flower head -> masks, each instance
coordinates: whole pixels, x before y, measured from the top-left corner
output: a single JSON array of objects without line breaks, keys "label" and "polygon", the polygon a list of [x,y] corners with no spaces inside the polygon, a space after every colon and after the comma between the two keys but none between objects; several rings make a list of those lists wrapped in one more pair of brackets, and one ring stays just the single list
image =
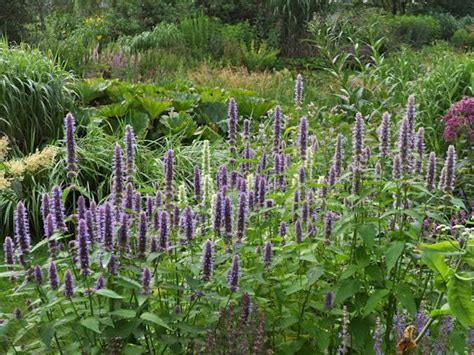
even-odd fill
[{"label": "flower head", "polygon": [[228,286],[232,293],[237,291],[239,287],[240,269],[240,259],[238,254],[236,254],[233,259],[231,266],[228,272]]}]

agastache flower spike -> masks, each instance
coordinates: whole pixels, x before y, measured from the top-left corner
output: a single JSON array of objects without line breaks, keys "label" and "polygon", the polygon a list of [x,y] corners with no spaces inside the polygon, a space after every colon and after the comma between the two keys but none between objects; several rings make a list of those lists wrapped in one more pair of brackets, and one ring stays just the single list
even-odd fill
[{"label": "agastache flower spike", "polygon": [[401,177],[401,171],[402,169],[401,164],[402,166],[400,154],[396,154],[394,157],[393,162],[392,173],[392,177],[395,179],[400,179]]},{"label": "agastache flower spike", "polygon": [[299,125],[298,144],[299,145],[300,159],[303,161],[305,161],[307,157],[307,150],[308,128],[308,123],[306,117],[301,117]]},{"label": "agastache flower spike", "polygon": [[146,255],[147,245],[147,217],[145,212],[141,212],[139,218],[138,231],[137,240],[138,244],[137,246],[138,252],[138,256],[143,259]]},{"label": "agastache flower spike", "polygon": [[148,219],[151,219],[153,214],[154,206],[154,202],[155,202],[153,197],[148,195],[146,197],[146,214]]},{"label": "agastache flower spike", "polygon": [[71,113],[68,113],[64,120],[64,132],[66,148],[66,164],[67,174],[68,178],[72,178],[76,177],[77,173],[76,168],[76,149],[75,136],[74,138],[75,132],[75,122],[74,118]]},{"label": "agastache flower spike", "polygon": [[238,206],[237,217],[237,233],[236,233],[238,241],[240,242],[244,236],[245,228],[245,223],[247,211],[247,195],[244,191],[239,194]]},{"label": "agastache flower spike", "polygon": [[226,195],[223,205],[223,215],[224,233],[226,238],[230,238],[232,235],[232,207],[230,199]]},{"label": "agastache flower spike", "polygon": [[264,266],[267,270],[270,267],[272,259],[273,253],[273,247],[271,241],[268,241],[265,243],[263,255]]},{"label": "agastache flower spike", "polygon": [[281,133],[282,115],[280,106],[276,106],[275,109],[273,119],[273,154],[278,154],[280,153],[281,145]]},{"label": "agastache flower spike", "polygon": [[78,226],[78,238],[77,242],[78,246],[79,262],[82,275],[89,275],[89,248],[87,230],[87,225],[85,220],[81,219]]},{"label": "agastache flower spike", "polygon": [[51,196],[52,202],[52,208],[54,220],[55,230],[62,232],[66,232],[67,230],[65,222],[65,211],[64,206],[62,200],[62,192],[60,186],[53,187]]},{"label": "agastache flower spike", "polygon": [[298,108],[300,108],[302,104],[303,100],[303,95],[304,89],[303,78],[301,74],[298,74],[295,83],[295,96],[294,101],[295,99],[295,106]]},{"label": "agastache flower spike", "polygon": [[30,250],[31,239],[27,213],[26,209],[22,201],[18,202],[14,213],[15,227],[15,236],[16,242],[19,247],[20,251],[23,256],[28,254]]},{"label": "agastache flower spike", "polygon": [[41,269],[39,265],[36,265],[34,268],[34,278],[36,283],[40,285],[43,283],[43,275]]},{"label": "agastache flower spike", "polygon": [[141,278],[142,284],[142,286],[141,293],[145,295],[151,293],[151,286],[150,288],[151,282],[151,272],[149,268],[147,267],[146,266],[143,270],[142,275],[142,280]]},{"label": "agastache flower spike", "polygon": [[173,150],[168,150],[165,154],[164,160],[165,182],[165,193],[168,205],[170,205],[172,201],[173,197]]},{"label": "agastache flower spike", "polygon": [[450,193],[454,190],[455,174],[456,154],[454,146],[450,145],[448,148],[446,159],[444,164],[445,176],[443,179],[441,189],[446,193]]},{"label": "agastache flower spike", "polygon": [[180,225],[187,243],[191,243],[194,237],[194,226],[193,213],[192,208],[188,206],[188,207],[185,208],[181,217]]},{"label": "agastache flower spike", "polygon": [[345,306],[344,304],[343,308],[342,329],[340,334],[341,340],[341,344],[339,350],[338,348],[338,353],[341,354],[347,354],[348,352],[349,338],[349,333],[348,329],[349,323],[349,315],[346,304]]},{"label": "agastache flower spike", "polygon": [[247,142],[249,141],[250,137],[250,123],[251,123],[249,119],[245,119],[244,121],[243,132],[242,136],[244,141]]},{"label": "agastache flower spike", "polygon": [[195,166],[194,169],[194,177],[193,181],[194,191],[194,197],[195,201],[199,203],[201,201],[202,195],[201,184],[202,184],[201,180],[202,180],[201,176],[201,172],[198,166]]},{"label": "agastache flower spike", "polygon": [[[45,233],[45,237],[49,239],[51,238],[54,233],[54,223],[52,214],[50,212],[46,218],[44,225]],[[49,240],[48,243],[48,254],[50,257],[54,257],[56,255],[57,245],[56,241],[54,240]]]},{"label": "agastache flower spike", "polygon": [[50,199],[48,194],[47,193],[43,193],[42,195],[41,204],[41,216],[44,223],[46,220],[46,218],[51,211],[50,204]]},{"label": "agastache flower spike", "polygon": [[94,243],[97,237],[96,234],[96,221],[94,220],[92,212],[88,209],[85,214],[85,219],[87,226],[87,232],[89,240],[90,243]]},{"label": "agastache flower spike", "polygon": [[4,241],[3,247],[4,253],[4,260],[6,265],[12,265],[14,264],[13,253],[13,241],[11,237],[7,236]]},{"label": "agastache flower spike", "polygon": [[48,275],[49,283],[50,287],[54,290],[57,290],[59,287],[59,280],[56,266],[54,262],[51,262],[48,269]]},{"label": "agastache flower spike", "polygon": [[134,212],[139,213],[141,212],[142,206],[142,198],[141,193],[137,191],[136,193],[135,191],[134,197],[133,208]]},{"label": "agastache flower spike", "polygon": [[440,327],[439,326],[438,336],[434,345],[434,349],[433,350],[434,354],[439,355],[448,354],[449,339],[449,335],[453,330],[453,320],[451,316],[444,316],[442,319]]},{"label": "agastache flower spike", "polygon": [[159,245],[162,250],[166,250],[168,248],[169,228],[169,216],[167,212],[163,211],[160,214],[160,236]]},{"label": "agastache flower spike", "polygon": [[85,219],[86,208],[86,204],[85,199],[82,195],[78,197],[77,204],[77,220]]},{"label": "agastache flower spike", "polygon": [[231,266],[228,272],[228,286],[232,293],[233,292],[237,292],[239,287],[240,269],[240,259],[238,254],[236,254],[233,259]]},{"label": "agastache flower spike", "polygon": [[202,260],[202,272],[203,276],[202,276],[204,281],[209,281],[213,271],[213,267],[214,247],[213,243],[211,240],[207,240],[204,244],[203,249]]},{"label": "agastache flower spike", "polygon": [[334,297],[334,293],[330,291],[328,293],[327,291],[324,297],[324,303],[325,307],[327,310],[331,310],[333,307]]},{"label": "agastache flower spike", "polygon": [[420,127],[416,135],[415,148],[418,155],[415,166],[415,172],[418,173],[422,173],[422,171],[425,147],[424,140],[424,134],[425,132],[423,127]]},{"label": "agastache flower spike", "polygon": [[299,219],[297,219],[295,223],[295,238],[297,243],[301,243],[303,238],[302,233],[302,227],[301,223]]},{"label": "agastache flower spike", "polygon": [[125,192],[124,197],[122,201],[122,208],[124,212],[129,213],[133,210],[134,204],[134,190],[132,182],[128,182],[125,188]]},{"label": "agastache flower spike", "polygon": [[336,177],[339,177],[341,173],[342,169],[342,165],[343,145],[343,138],[342,134],[338,134],[336,140],[335,150],[333,158],[333,164],[335,172]]},{"label": "agastache flower spike", "polygon": [[333,212],[328,212],[325,217],[325,223],[324,228],[325,244],[328,245],[331,243],[331,238],[333,226],[334,214]]},{"label": "agastache flower spike", "polygon": [[124,139],[126,156],[126,172],[127,180],[132,181],[135,170],[135,138],[133,129],[131,125],[127,125],[125,128],[125,135]]},{"label": "agastache flower spike", "polygon": [[387,157],[389,152],[390,136],[390,116],[388,112],[384,112],[382,116],[382,122],[380,127],[379,128],[379,146],[380,156],[381,158],[385,158]]},{"label": "agastache flower spike", "polygon": [[382,346],[383,339],[382,341],[383,333],[380,319],[378,316],[376,319],[375,327],[373,335],[374,343],[373,349],[374,349],[376,355],[383,355]]},{"label": "agastache flower spike", "polygon": [[354,162],[359,163],[362,159],[362,154],[364,146],[364,121],[362,115],[358,112],[355,117],[355,124],[353,130],[352,136],[353,142],[352,141],[353,147],[353,153],[352,151]]},{"label": "agastache flower spike", "polygon": [[426,188],[430,191],[434,190],[436,182],[436,156],[434,152],[431,152],[429,156],[428,161],[426,177]]},{"label": "agastache flower spike", "polygon": [[115,144],[114,150],[113,161],[113,165],[112,188],[112,197],[114,206],[121,207],[124,187],[124,178],[123,165],[122,150],[118,144]]},{"label": "agastache flower spike", "polygon": [[393,323],[394,329],[397,336],[397,339],[401,339],[403,334],[403,332],[406,326],[406,319],[404,315],[399,311],[401,310],[397,310],[397,312],[395,316],[394,315]]},{"label": "agastache flower spike", "polygon": [[236,151],[236,140],[237,120],[238,118],[237,105],[234,99],[235,98],[231,98],[228,105],[227,121],[228,125],[228,137],[230,153],[231,158],[230,159],[230,164],[233,165],[235,161]]},{"label": "agastache flower spike", "polygon": [[411,147],[412,149],[413,147],[413,134],[415,126],[415,114],[416,116],[415,100],[414,95],[410,95],[408,98],[407,103],[406,118],[408,121],[408,130]]},{"label": "agastache flower spike", "polygon": [[104,288],[105,286],[105,281],[103,277],[101,276],[99,276],[96,281],[95,285],[95,289],[96,291]]},{"label": "agastache flower spike", "polygon": [[112,205],[107,201],[102,207],[101,205],[100,212],[102,221],[101,226],[101,231],[102,243],[105,249],[109,250],[113,250],[113,231],[114,223],[115,219]]},{"label": "agastache flower spike", "polygon": [[64,296],[68,298],[71,298],[74,294],[74,287],[72,274],[70,270],[68,270],[65,272],[64,279]]},{"label": "agastache flower spike", "polygon": [[398,141],[398,145],[401,167],[403,173],[408,173],[410,167],[411,157],[411,145],[412,145],[410,133],[410,125],[409,121],[406,117],[402,122],[399,133]]}]

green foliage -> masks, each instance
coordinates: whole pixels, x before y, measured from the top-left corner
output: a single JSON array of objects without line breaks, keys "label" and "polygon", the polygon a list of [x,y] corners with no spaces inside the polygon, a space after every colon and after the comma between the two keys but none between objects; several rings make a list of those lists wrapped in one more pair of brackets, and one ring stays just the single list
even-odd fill
[{"label": "green foliage", "polygon": [[458,29],[453,35],[451,38],[451,42],[457,47],[462,48],[468,50],[474,48],[474,32],[466,30],[467,29]]},{"label": "green foliage", "polygon": [[391,19],[390,21],[391,33],[394,43],[405,43],[417,47],[431,43],[442,36],[442,29],[440,23],[437,22],[436,19],[430,16],[399,16]]},{"label": "green foliage", "polygon": [[269,48],[265,42],[262,42],[257,45],[253,39],[248,46],[242,42],[241,45],[241,50],[242,62],[248,69],[252,71],[257,70],[263,70],[272,66],[275,62],[279,51],[276,49]]}]

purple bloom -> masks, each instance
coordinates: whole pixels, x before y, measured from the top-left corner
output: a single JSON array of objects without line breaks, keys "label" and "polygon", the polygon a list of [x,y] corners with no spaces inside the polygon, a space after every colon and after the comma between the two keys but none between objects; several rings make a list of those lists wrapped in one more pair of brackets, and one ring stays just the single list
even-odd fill
[{"label": "purple bloom", "polygon": [[251,123],[249,119],[245,119],[244,121],[243,132],[243,140],[246,142],[248,142],[250,138],[250,123]]},{"label": "purple bloom", "polygon": [[118,265],[116,256],[113,253],[110,257],[109,261],[107,267],[108,265],[108,272],[112,275],[116,275],[118,270]]},{"label": "purple bloom", "polygon": [[[43,193],[42,195],[41,204],[41,216],[44,223],[46,220],[46,218],[51,211],[50,208],[50,199],[48,194],[47,193]],[[46,230],[45,233],[46,235]]]},{"label": "purple bloom", "polygon": [[51,262],[48,269],[48,275],[49,283],[51,287],[53,290],[57,290],[59,287],[59,280],[56,266],[54,262]]},{"label": "purple bloom", "polygon": [[280,106],[276,106],[275,109],[273,119],[273,154],[278,154],[280,153],[281,145],[281,130],[282,118],[282,114]]},{"label": "purple bloom", "polygon": [[425,148],[424,139],[424,132],[425,132],[423,127],[420,127],[416,135],[415,148],[418,156],[415,165],[415,169],[414,169],[416,173],[421,173],[422,171],[424,155]]},{"label": "purple bloom", "polygon": [[124,197],[122,201],[122,209],[126,212],[128,213],[133,210],[134,206],[134,191],[133,184],[130,182],[126,184]]},{"label": "purple bloom", "polygon": [[394,157],[393,161],[392,172],[392,177],[395,179],[399,179],[401,178],[401,174],[402,166],[400,154],[396,154]]},{"label": "purple bloom", "polygon": [[454,146],[450,145],[448,148],[447,156],[444,164],[445,176],[443,179],[441,189],[446,193],[450,193],[454,190],[455,174],[456,154]]},{"label": "purple bloom", "polygon": [[20,308],[16,308],[14,312],[15,319],[17,320],[21,320],[22,318],[22,313]]},{"label": "purple bloom", "polygon": [[352,151],[354,162],[359,163],[362,159],[362,154],[364,146],[364,120],[361,114],[357,113],[355,117],[355,123],[352,134],[352,139],[353,151]]},{"label": "purple bloom", "polygon": [[242,328],[247,325],[249,317],[251,310],[251,305],[252,307],[250,295],[248,293],[244,293],[242,296],[240,304],[239,320],[239,324]]},{"label": "purple bloom", "polygon": [[181,217],[180,225],[187,243],[191,243],[191,242],[194,237],[194,226],[193,213],[192,208],[188,206],[188,207],[185,208]]},{"label": "purple bloom", "polygon": [[222,216],[223,198],[222,193],[218,192],[216,196],[214,204],[214,211],[213,216],[214,220],[213,225],[214,233],[218,236],[220,235],[222,223]]},{"label": "purple bloom", "polygon": [[118,144],[115,144],[113,158],[112,181],[112,201],[115,207],[120,207],[122,204],[122,199],[124,187],[124,176],[123,165],[122,150]]},{"label": "purple bloom", "polygon": [[426,188],[430,191],[434,190],[436,182],[436,156],[434,152],[431,152],[429,155],[427,168],[426,179]]},{"label": "purple bloom", "polygon": [[302,227],[301,223],[299,219],[297,219],[295,223],[295,235],[296,241],[297,243],[301,243],[303,238],[302,231]]},{"label": "purple bloom", "polygon": [[337,176],[337,169],[335,165],[331,165],[327,179],[328,181],[328,185],[331,187],[335,185]]},{"label": "purple bloom", "polygon": [[11,237],[7,236],[4,241],[3,247],[4,251],[4,258],[5,264],[9,265],[13,265],[14,264],[13,253],[13,241]]},{"label": "purple bloom", "polygon": [[126,156],[126,170],[127,180],[130,181],[132,180],[135,170],[135,138],[133,129],[131,125],[127,125],[125,128],[125,135],[124,139]]},{"label": "purple bloom", "polygon": [[36,265],[34,268],[34,278],[36,283],[40,285],[42,284],[43,280],[43,275],[41,269],[39,265]]},{"label": "purple bloom", "polygon": [[147,228],[148,230],[147,221],[147,217],[145,213],[146,212],[141,212],[139,216],[139,221],[137,235],[137,240],[138,246],[137,245],[138,252],[138,256],[143,259],[146,255],[147,245]]},{"label": "purple bloom", "polygon": [[159,250],[159,239],[156,237],[152,237],[151,239],[151,243],[150,250],[152,253],[158,252]]},{"label": "purple bloom", "polygon": [[379,146],[380,156],[381,158],[385,158],[387,157],[389,152],[390,138],[390,116],[388,112],[384,112],[382,116],[382,122],[380,127],[379,128]]},{"label": "purple bloom", "polygon": [[96,227],[96,221],[93,216],[92,212],[88,209],[85,214],[85,219],[87,226],[87,233],[89,240],[90,243],[94,243],[97,238],[96,233],[97,228]]},{"label": "purple bloom", "polygon": [[160,214],[160,236],[159,245],[162,250],[166,250],[168,248],[169,228],[169,216],[167,212],[163,211]]},{"label": "purple bloom", "polygon": [[31,239],[27,213],[26,209],[22,201],[18,201],[14,214],[15,226],[15,237],[16,243],[19,247],[22,257],[28,254],[30,250]]},{"label": "purple bloom", "polygon": [[333,227],[334,213],[332,212],[327,212],[325,219],[324,230],[325,242],[327,245],[330,244],[331,240],[332,231]]},{"label": "purple bloom", "polygon": [[64,296],[68,298],[71,298],[74,294],[74,287],[72,274],[70,270],[68,270],[65,272],[64,279]]},{"label": "purple bloom", "polygon": [[227,167],[224,165],[220,166],[218,171],[217,178],[217,182],[218,190],[221,191],[225,190],[228,185],[228,178]]},{"label": "purple bloom", "polygon": [[308,129],[308,123],[306,117],[301,117],[300,119],[298,135],[298,142],[300,155],[300,159],[305,162],[307,155],[307,151]]},{"label": "purple bloom", "polygon": [[466,97],[461,100],[453,104],[446,115],[442,118],[445,126],[443,136],[446,141],[452,141],[456,139],[461,135],[465,135],[471,143],[474,143],[474,97]]},{"label": "purple bloom", "polygon": [[378,160],[375,165],[374,174],[376,179],[381,179],[382,171],[382,166],[379,160]]},{"label": "purple bloom", "polygon": [[54,220],[55,230],[62,232],[66,232],[67,228],[65,222],[65,211],[62,199],[62,191],[59,186],[55,186],[52,190],[51,198],[52,202],[52,208]]},{"label": "purple bloom", "polygon": [[225,237],[229,239],[232,235],[232,207],[230,199],[226,196],[224,200],[223,207],[223,220]]},{"label": "purple bloom", "polygon": [[228,272],[228,286],[232,293],[233,292],[237,292],[239,287],[240,267],[240,259],[238,254],[236,254],[233,259],[231,266]]},{"label": "purple bloom", "polygon": [[338,177],[340,176],[342,169],[342,165],[343,145],[343,136],[340,134],[338,134],[336,139],[336,143],[335,150],[333,158],[333,164],[335,172],[335,176]]},{"label": "purple bloom", "polygon": [[403,332],[406,326],[406,317],[399,311],[401,310],[397,310],[397,312],[395,316],[394,315],[393,323],[394,329],[397,336],[397,340],[401,339],[403,334]]},{"label": "purple bloom", "polygon": [[231,98],[228,105],[227,119],[228,129],[228,139],[231,159],[230,160],[230,164],[233,165],[235,161],[236,151],[236,142],[237,122],[238,116],[237,105],[234,99],[235,98]]},{"label": "purple bloom", "polygon": [[103,245],[105,249],[109,250],[109,251],[113,249],[113,230],[115,218],[114,217],[113,209],[112,205],[108,202],[107,202],[98,210],[101,218],[101,240]]},{"label": "purple bloom", "polygon": [[142,284],[142,288],[141,293],[145,295],[151,293],[151,272],[149,268],[147,267],[146,266],[143,270],[142,275],[142,280],[141,278]]},{"label": "purple bloom", "polygon": [[71,113],[68,113],[64,120],[64,130],[66,149],[66,156],[67,174],[68,178],[72,178],[76,177],[77,173],[76,168],[76,149],[75,136],[74,138],[75,132],[75,122],[74,118]]},{"label": "purple bloom", "polygon": [[152,215],[153,215],[153,211],[155,206],[154,207],[154,202],[155,202],[153,197],[148,195],[146,197],[146,212],[147,218],[151,219]]},{"label": "purple bloom", "polygon": [[79,258],[79,262],[82,275],[89,275],[89,247],[87,231],[87,225],[84,219],[79,220],[78,233],[78,239],[77,241]]},{"label": "purple bloom", "polygon": [[214,246],[212,240],[208,240],[204,243],[202,257],[201,263],[202,261],[202,272],[203,276],[202,276],[204,281],[209,281],[213,271]]},{"label": "purple bloom", "polygon": [[56,256],[57,247],[57,243],[56,241],[51,239],[54,233],[54,225],[53,216],[50,212],[46,218],[44,225],[45,233],[45,237],[49,239],[48,244],[48,255],[53,258],[55,254]]},{"label": "purple bloom", "polygon": [[303,100],[303,93],[304,89],[303,78],[301,74],[298,74],[295,83],[295,98],[294,96],[295,105],[297,108],[301,107]]},{"label": "purple bloom", "polygon": [[84,197],[82,195],[78,197],[77,204],[77,220],[84,219],[85,219],[86,206],[86,202]]},{"label": "purple bloom", "polygon": [[96,291],[104,288],[105,286],[105,281],[103,277],[101,276],[99,276],[96,281],[95,285],[95,289]]},{"label": "purple bloom", "polygon": [[453,320],[451,316],[444,316],[442,319],[441,324],[438,331],[438,336],[434,345],[433,353],[437,355],[443,355],[448,353],[448,339],[449,335],[453,330]]},{"label": "purple bloom", "polygon": [[334,293],[330,291],[326,293],[324,297],[324,303],[325,307],[327,310],[331,310],[333,307],[334,297]]},{"label": "purple bloom", "polygon": [[409,172],[411,159],[411,151],[412,139],[410,133],[410,124],[408,118],[405,118],[402,122],[399,132],[398,142],[398,146],[401,166],[402,172],[406,174]]},{"label": "purple bloom", "polygon": [[173,198],[173,150],[169,149],[165,154],[164,159],[164,165],[165,187],[165,193],[168,205],[169,203],[170,205]]},{"label": "purple bloom", "polygon": [[[415,325],[416,331],[416,335],[420,334],[425,325],[429,320],[429,315],[425,313],[425,311],[424,302],[422,301],[420,305],[419,309],[416,315]],[[429,332],[427,332],[422,336],[426,337],[429,336]]]},{"label": "purple bloom", "polygon": [[381,318],[377,317],[374,331],[373,335],[374,343],[373,349],[374,349],[376,355],[383,355],[382,346],[383,339],[382,341],[383,333],[380,319]]},{"label": "purple bloom", "polygon": [[239,242],[241,241],[244,236],[245,230],[245,223],[247,211],[247,195],[244,191],[239,194],[238,206],[237,215],[237,230],[236,235]]},{"label": "purple bloom", "polygon": [[267,241],[264,246],[263,258],[264,266],[267,270],[270,267],[272,259],[273,253],[273,247],[271,241]]},{"label": "purple bloom", "polygon": [[194,169],[194,177],[193,181],[194,191],[194,197],[196,202],[200,202],[202,197],[202,191],[201,187],[202,183],[201,180],[202,180],[201,176],[201,172],[198,166],[195,166]]}]

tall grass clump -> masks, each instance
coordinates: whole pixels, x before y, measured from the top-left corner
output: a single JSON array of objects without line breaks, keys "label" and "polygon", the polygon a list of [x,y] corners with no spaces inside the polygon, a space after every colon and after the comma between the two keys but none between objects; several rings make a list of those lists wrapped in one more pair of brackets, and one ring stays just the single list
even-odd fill
[{"label": "tall grass clump", "polygon": [[25,46],[17,47],[9,47],[6,41],[1,41],[0,47],[0,132],[9,137],[12,149],[18,152],[33,153],[35,149],[45,143],[58,138],[60,133],[65,112],[71,108],[73,102],[71,93],[67,88],[68,83],[73,80],[72,76],[38,51]]}]

